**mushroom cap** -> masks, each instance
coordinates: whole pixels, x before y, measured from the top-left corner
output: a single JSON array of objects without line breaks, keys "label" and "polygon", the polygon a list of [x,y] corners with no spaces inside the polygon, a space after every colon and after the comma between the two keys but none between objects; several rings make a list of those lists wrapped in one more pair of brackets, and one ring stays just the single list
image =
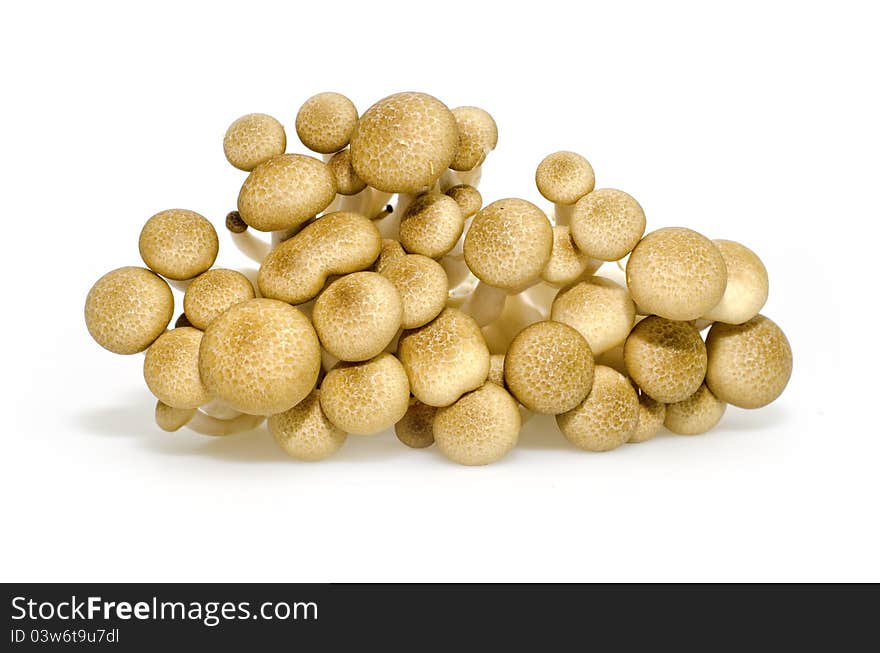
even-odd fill
[{"label": "mushroom cap", "polygon": [[202,331],[192,327],[181,327],[165,332],[150,346],[145,355],[143,369],[144,378],[149,389],[159,400],[170,407],[184,409],[194,409],[208,402],[211,398],[199,375],[199,349],[203,335]]},{"label": "mushroom cap", "polygon": [[430,446],[434,443],[433,422],[437,411],[436,407],[426,405],[416,399],[412,399],[409,407],[404,417],[395,424],[395,432],[398,439],[407,446],[413,448],[425,448]]},{"label": "mushroom cap", "polygon": [[769,281],[767,271],[760,258],[751,250],[737,242],[726,240],[713,240],[723,258],[727,271],[727,284],[721,300],[703,316],[707,320],[735,324],[742,324],[757,315],[763,307],[769,295]]},{"label": "mushroom cap", "polygon": [[607,188],[595,190],[578,200],[572,212],[571,223],[571,234],[576,245],[591,257],[605,261],[619,260],[631,252],[643,236],[646,225],[646,218],[643,210],[636,200],[623,191]]},{"label": "mushroom cap", "polygon": [[343,149],[332,156],[326,165],[334,178],[338,194],[349,196],[354,195],[366,188],[366,183],[357,174],[351,164],[351,157],[349,149]]},{"label": "mushroom cap", "polygon": [[199,355],[199,369],[202,380],[209,392],[240,412],[256,415],[270,415],[286,411],[304,399],[315,386],[321,363],[321,352],[317,336],[307,317],[293,306],[273,299],[257,298],[233,306],[213,321],[204,332]]},{"label": "mushroom cap", "polygon": [[374,434],[390,427],[404,417],[409,406],[410,387],[406,372],[400,362],[391,354],[383,353],[371,360],[359,363],[340,363],[326,375],[321,386],[320,401],[325,414],[332,423],[348,433],[364,435]]},{"label": "mushroom cap", "polygon": [[408,255],[398,241],[394,239],[383,238],[381,242],[379,255],[373,267],[376,272],[382,273],[392,261]]},{"label": "mushroom cap", "polygon": [[317,219],[291,238],[283,242],[266,257],[259,271],[258,282],[260,293],[265,297],[277,299],[293,304],[299,304],[311,300],[320,293],[329,275],[341,275],[369,268],[380,254],[381,238],[378,230],[372,221],[358,214],[347,212],[334,212]]},{"label": "mushroom cap", "polygon": [[626,368],[623,353],[624,350],[623,343],[603,353],[594,356],[596,364],[611,367],[625,376],[630,376]]},{"label": "mushroom cap", "polygon": [[678,322],[651,315],[635,326],[624,344],[624,358],[626,367],[631,377],[641,390],[657,401],[668,404],[684,400],[695,392],[705,379],[707,367],[707,349],[697,329],[687,322]]},{"label": "mushroom cap", "polygon": [[156,214],[146,222],[140,234],[139,249],[142,259],[151,270],[169,279],[178,280],[190,279],[209,269],[213,264],[219,251],[219,240],[213,225],[204,217],[193,211],[182,209],[169,209]]},{"label": "mushroom cap", "polygon": [[309,98],[298,111],[295,122],[296,131],[302,143],[312,151],[324,154],[335,153],[345,148],[358,121],[358,112],[352,101],[344,95],[332,92],[323,92]]},{"label": "mushroom cap", "polygon": [[539,192],[548,200],[557,204],[572,205],[584,196],[593,191],[595,184],[595,177],[593,168],[587,159],[576,153],[568,151],[559,151],[549,155],[542,160],[536,169],[535,180]]},{"label": "mushroom cap", "polygon": [[550,258],[541,273],[541,278],[548,283],[557,286],[563,286],[575,282],[586,274],[592,274],[600,267],[601,262],[592,258],[578,248],[572,240],[569,226],[554,226],[553,231],[553,242]]},{"label": "mushroom cap", "polygon": [[627,378],[613,369],[600,365],[595,367],[593,384],[590,393],[583,402],[570,411],[556,416],[557,424],[566,438],[577,447],[589,451],[599,452],[611,450],[627,442],[637,428],[639,415],[639,401],[635,390]]},{"label": "mushroom cap", "polygon": [[503,354],[492,354],[490,357],[490,367],[487,380],[500,386],[505,387],[504,373],[505,355]]},{"label": "mushroom cap", "polygon": [[464,393],[480,387],[487,378],[490,362],[490,354],[481,330],[473,318],[457,309],[446,308],[432,321],[424,326],[402,333],[398,346],[398,354],[410,380],[413,395],[422,402],[437,407],[447,406],[453,403]]},{"label": "mushroom cap", "polygon": [[403,314],[403,303],[395,285],[383,275],[374,272],[364,271],[346,275],[335,280],[318,296],[313,308],[312,321],[322,346],[332,355],[343,361],[363,361],[373,358],[383,351],[399,331]]},{"label": "mushroom cap", "polygon": [[488,285],[510,291],[518,291],[536,281],[550,258],[553,242],[553,229],[544,212],[532,203],[521,199],[509,198],[493,202],[477,213],[465,237],[464,246],[464,255],[466,263],[476,277]]},{"label": "mushroom cap", "polygon": [[462,465],[484,465],[497,461],[507,454],[517,443],[522,422],[517,403],[505,389],[493,382],[487,382],[479,388],[464,395],[453,404],[439,409],[434,417],[433,432],[438,448],[449,459]]},{"label": "mushroom cap", "polygon": [[445,194],[455,200],[458,204],[462,214],[465,219],[469,218],[477,213],[482,207],[482,195],[474,186],[466,184],[459,184],[448,189]]},{"label": "mushroom cap", "polygon": [[320,404],[319,390],[315,389],[310,392],[308,396],[296,405],[286,411],[270,416],[267,421],[268,429],[281,448],[293,458],[304,461],[317,461],[328,457],[341,448],[348,436],[345,432],[332,424],[324,414]]},{"label": "mushroom cap", "polygon": [[155,409],[155,420],[157,425],[164,431],[173,432],[178,430],[190,422],[195,415],[196,409],[182,409],[169,406],[158,400]]},{"label": "mushroom cap", "polygon": [[638,394],[639,405],[638,422],[637,426],[628,440],[629,443],[641,443],[653,438],[660,430],[663,426],[666,415],[666,404],[661,403],[656,401],[643,392]]},{"label": "mushroom cap", "polygon": [[241,170],[249,172],[262,163],[273,157],[284,153],[286,148],[286,136],[284,128],[278,120],[266,114],[258,113],[251,113],[243,116],[235,120],[228,128],[223,141],[224,154],[231,165]]},{"label": "mushroom cap", "polygon": [[511,342],[504,361],[504,379],[507,387],[517,400],[533,412],[556,415],[571,410],[586,398],[592,385],[594,368],[593,356],[588,343],[578,331],[563,323],[551,321],[541,321],[526,327]]},{"label": "mushroom cap", "polygon": [[105,274],[91,288],[86,299],[84,312],[87,329],[96,342],[109,351],[119,354],[134,354],[145,350],[163,333],[173,317],[174,301],[172,292],[167,282],[149,270],[137,267],[123,267]]},{"label": "mushroom cap", "polygon": [[336,189],[334,177],[324,163],[312,157],[300,154],[283,154],[272,158],[257,166],[249,175],[241,188],[238,198],[238,209],[241,217],[249,226],[261,231],[272,231],[296,228],[328,207],[335,197]]},{"label": "mushroom cap", "polygon": [[452,108],[452,113],[455,118],[458,134],[458,142],[454,157],[448,166],[452,169],[458,171],[470,171],[483,163],[489,152],[495,149],[498,139],[498,131],[496,123],[490,114],[481,108],[470,106]]},{"label": "mushroom cap", "polygon": [[186,287],[183,302],[185,316],[192,326],[204,330],[215,319],[233,305],[255,298],[255,290],[249,279],[239,271],[217,268],[205,272],[197,277]]},{"label": "mushroom cap", "polygon": [[627,289],[606,278],[593,276],[585,279],[559,292],[553,301],[550,314],[551,319],[564,323],[576,329],[587,341],[594,355],[599,355],[623,343],[626,339],[635,323],[636,309]]},{"label": "mushroom cap", "polygon": [[367,110],[360,119],[352,135],[350,145],[352,164],[358,175],[371,186],[381,191],[392,193],[419,193],[432,187],[453,160],[459,140],[455,117],[446,105],[430,95],[413,92],[402,92],[382,99]]},{"label": "mushroom cap", "polygon": [[448,295],[448,280],[445,270],[437,261],[422,255],[412,254],[395,258],[384,265],[381,274],[391,281],[397,290],[402,302],[402,315],[401,328],[412,329],[425,325],[436,317],[445,307]]},{"label": "mushroom cap", "polygon": [[408,206],[401,219],[399,229],[399,240],[404,249],[410,254],[420,254],[433,258],[440,258],[453,249],[461,236],[464,225],[464,217],[458,204],[453,198],[443,194],[429,193],[418,197]]},{"label": "mushroom cap", "polygon": [[741,325],[731,325],[719,322],[714,323],[707,336],[708,366],[706,382],[713,394],[720,400],[738,407],[750,409],[766,406],[780,396],[790,379],[793,363],[791,346],[783,331],[770,319],[760,314]]},{"label": "mushroom cap", "polygon": [[727,404],[716,398],[704,382],[695,393],[683,401],[672,403],[666,406],[664,425],[672,432],[681,435],[698,435],[707,432],[717,424],[723,415]]},{"label": "mushroom cap", "polygon": [[711,240],[690,229],[673,227],[656,230],[644,237],[630,254],[626,268],[627,285],[636,304],[649,313],[673,320],[693,320],[706,314],[722,299],[727,281],[727,269],[722,254]]}]

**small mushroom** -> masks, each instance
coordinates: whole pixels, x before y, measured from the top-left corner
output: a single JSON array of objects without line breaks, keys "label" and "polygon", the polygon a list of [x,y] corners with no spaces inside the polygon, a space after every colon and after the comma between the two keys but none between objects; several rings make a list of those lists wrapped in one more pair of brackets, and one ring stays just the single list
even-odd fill
[{"label": "small mushroom", "polygon": [[183,209],[172,209],[158,213],[150,218],[143,227],[139,240],[139,249],[141,257],[148,267],[158,274],[173,280],[189,280],[212,267],[219,249],[219,241],[216,231],[211,223],[198,213]]},{"label": "small mushroom", "polygon": [[643,209],[633,197],[620,190],[605,188],[595,190],[577,201],[572,211],[571,222],[571,235],[577,247],[591,257],[603,261],[615,261],[621,259],[631,252],[643,236],[647,224]]},{"label": "small mushroom", "polygon": [[769,283],[767,271],[759,257],[751,250],[737,242],[726,240],[715,240],[714,243],[723,257],[727,271],[727,284],[721,300],[703,316],[705,321],[712,322],[716,321],[732,324],[741,324],[756,316],[765,304],[769,293]]},{"label": "small mushroom", "polygon": [[223,144],[224,153],[230,164],[241,170],[249,172],[262,163],[273,157],[284,153],[286,148],[286,136],[284,128],[279,121],[271,116],[260,113],[254,113],[240,117],[231,124],[224,137]]},{"label": "small mushroom", "polygon": [[172,292],[167,282],[149,270],[137,267],[124,267],[112,271],[100,278],[91,288],[86,298],[84,310],[86,325],[90,334],[99,345],[115,354],[132,354],[144,351],[163,333],[173,317],[174,309],[174,300]]},{"label": "small mushroom", "polygon": [[397,240],[385,238],[382,238],[381,242],[379,255],[373,266],[375,272],[383,273],[389,264],[395,260],[407,256],[406,252]]},{"label": "small mushroom", "polygon": [[335,153],[326,164],[334,178],[338,194],[346,196],[352,196],[357,194],[364,190],[367,186],[366,182],[359,177],[351,164],[351,159],[350,150],[346,148]]},{"label": "small mushroom", "polygon": [[482,207],[482,196],[476,188],[467,184],[459,184],[446,190],[445,194],[455,200],[458,204],[463,217],[466,219],[473,217]]},{"label": "small mushroom", "polygon": [[155,408],[155,420],[158,426],[163,430],[167,432],[174,432],[185,426],[192,420],[196,413],[197,408],[184,409],[171,407],[158,400]]},{"label": "small mushroom", "polygon": [[194,279],[188,286],[185,292],[183,302],[185,316],[191,325],[203,331],[213,320],[234,305],[255,298],[255,290],[250,280],[243,274],[234,270],[218,268],[206,271]]},{"label": "small mushroom", "polygon": [[317,153],[330,154],[340,151],[347,146],[358,120],[358,112],[352,101],[344,95],[333,92],[322,92],[311,97],[302,105],[297,114],[295,124],[297,134],[303,144],[309,149]]},{"label": "small mushroom", "polygon": [[321,408],[318,389],[310,391],[308,396],[296,405],[286,411],[270,416],[267,421],[268,429],[281,448],[295,459],[312,462],[327,458],[340,449],[345,442],[347,434],[329,421]]},{"label": "small mushroom", "polygon": [[402,443],[411,448],[428,448],[434,443],[433,422],[437,411],[436,407],[427,405],[413,398],[406,413],[402,419],[395,424],[395,434]]},{"label": "small mushroom", "polygon": [[464,106],[453,109],[452,113],[455,118],[458,132],[458,143],[455,155],[449,166],[450,170],[445,173],[441,182],[444,189],[456,185],[462,184],[477,185],[481,175],[481,167],[487,156],[497,146],[498,136],[497,126],[491,115],[480,107]]},{"label": "small mushroom", "polygon": [[595,260],[579,249],[572,240],[569,226],[555,226],[553,230],[553,243],[550,258],[541,273],[541,277],[545,282],[558,287],[565,286],[575,282],[585,276],[593,274],[601,266],[601,261]]},{"label": "small mushroom", "polygon": [[202,331],[192,327],[181,327],[168,331],[160,336],[147,350],[144,360],[143,370],[144,378],[150,391],[163,403],[173,408],[186,409],[194,409],[209,401],[210,396],[200,377],[199,370],[199,349],[203,335]]},{"label": "small mushroom", "polygon": [[461,237],[464,225],[464,217],[458,203],[452,198],[444,194],[428,193],[417,198],[408,206],[399,223],[399,242],[408,253],[422,255],[437,259],[451,251]]},{"label": "small mushroom", "polygon": [[638,422],[637,426],[628,440],[629,443],[641,443],[654,438],[663,426],[666,415],[666,405],[656,401],[645,393],[637,391],[639,403]]},{"label": "small mushroom", "polygon": [[705,384],[702,384],[696,392],[685,400],[666,405],[664,424],[671,432],[681,435],[698,435],[707,432],[717,424],[725,412],[726,403],[716,398]]},{"label": "small mushroom", "polygon": [[599,355],[623,343],[626,339],[635,323],[636,309],[628,291],[623,287],[605,278],[592,276],[558,292],[553,302],[550,313],[551,319],[564,323],[576,329],[587,341],[594,355]]},{"label": "small mushroom", "polygon": [[390,280],[396,288],[402,301],[402,317],[401,328],[412,329],[425,325],[436,317],[446,305],[448,282],[446,274],[442,266],[433,259],[420,255],[412,254],[395,258],[383,265],[380,273]]},{"label": "small mushroom", "polygon": [[559,151],[549,155],[542,160],[536,169],[535,180],[539,192],[548,200],[555,204],[555,222],[557,226],[562,226],[570,223],[574,205],[584,196],[593,191],[595,184],[594,170],[588,160],[579,154],[568,151]]},{"label": "small mushroom", "polygon": [[389,212],[385,205],[392,195],[368,186],[357,174],[351,164],[351,157],[350,150],[346,148],[334,154],[326,164],[334,178],[339,196],[325,211],[347,211],[357,213],[374,220],[382,219]]}]

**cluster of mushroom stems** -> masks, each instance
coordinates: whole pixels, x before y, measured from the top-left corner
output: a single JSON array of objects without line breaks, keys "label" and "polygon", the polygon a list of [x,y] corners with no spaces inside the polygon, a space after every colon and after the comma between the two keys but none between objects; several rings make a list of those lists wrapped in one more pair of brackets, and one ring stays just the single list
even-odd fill
[{"label": "cluster of mushroom stems", "polygon": [[[234,244],[256,264],[243,270],[215,267],[220,242],[212,222],[194,211],[173,208],[150,217],[140,233],[139,252],[146,267],[125,267],[110,272],[94,283],[85,302],[85,320],[93,339],[119,355],[143,352],[145,384],[156,397],[155,421],[166,432],[185,428],[214,437],[253,430],[265,421],[278,444],[295,459],[320,460],[336,452],[350,435],[375,435],[393,426],[400,442],[415,449],[436,446],[449,460],[473,466],[498,461],[516,445],[523,422],[536,413],[554,415],[560,432],[576,448],[597,452],[652,439],[663,427],[682,436],[705,433],[719,422],[728,404],[749,409],[764,407],[782,394],[792,372],[792,351],[782,330],[760,312],[768,297],[768,273],[756,253],[736,241],[711,239],[685,227],[665,227],[646,234],[646,213],[631,195],[613,188],[596,188],[593,168],[584,156],[566,151],[550,154],[536,166],[537,192],[554,206],[548,212],[528,199],[504,198],[485,204],[477,187],[485,160],[497,144],[498,130],[490,114],[476,106],[451,109],[429,94],[408,92],[387,96],[359,115],[354,103],[339,93],[321,93],[305,101],[296,116],[295,133],[312,155],[288,152],[283,124],[267,114],[247,114],[231,124],[222,143],[227,161],[247,174],[225,226]],[[175,297],[172,286],[183,293],[182,312],[174,324]]]}]

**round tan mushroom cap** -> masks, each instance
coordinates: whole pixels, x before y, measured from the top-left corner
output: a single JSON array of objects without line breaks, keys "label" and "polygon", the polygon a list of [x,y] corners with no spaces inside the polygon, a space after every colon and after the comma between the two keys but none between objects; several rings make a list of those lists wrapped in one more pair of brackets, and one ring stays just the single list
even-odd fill
[{"label": "round tan mushroom cap", "polygon": [[429,193],[418,197],[409,205],[401,219],[399,230],[399,240],[404,249],[410,254],[420,254],[433,258],[440,258],[453,249],[461,236],[464,225],[464,217],[458,204],[453,198],[443,194]]},{"label": "round tan mushroom cap", "polygon": [[737,242],[726,240],[715,240],[714,243],[724,259],[727,271],[727,284],[721,300],[708,312],[703,317],[707,320],[735,324],[742,324],[758,314],[766,302],[769,292],[769,281],[767,271],[759,257],[751,250]]},{"label": "round tan mushroom cap", "polygon": [[587,341],[594,355],[599,355],[623,343],[626,339],[635,323],[636,309],[628,291],[623,287],[606,278],[593,276],[585,279],[559,292],[552,303],[550,315],[551,319],[567,324],[577,330]]},{"label": "round tan mushroom cap", "polygon": [[663,426],[666,414],[666,405],[656,401],[643,392],[638,394],[639,406],[639,414],[637,427],[633,432],[628,441],[630,443],[641,443],[654,438]]},{"label": "round tan mushroom cap", "polygon": [[470,106],[454,108],[451,112],[455,118],[458,132],[458,144],[454,157],[448,167],[457,171],[469,171],[482,164],[489,153],[496,147],[498,139],[498,131],[496,123],[490,114],[481,108]]},{"label": "round tan mushroom cap", "polygon": [[146,350],[165,330],[173,317],[174,301],[172,292],[167,282],[149,270],[137,267],[123,267],[107,273],[94,284],[87,295],[84,314],[88,331],[97,343],[109,351],[119,354],[132,354]]},{"label": "round tan mushroom cap", "polygon": [[190,327],[180,327],[162,334],[150,347],[145,354],[143,369],[144,378],[150,391],[161,401],[171,407],[185,409],[196,408],[209,401],[211,397],[202,382],[199,372],[199,349],[203,334],[200,330]]},{"label": "round tan mushroom cap", "polygon": [[727,283],[727,271],[723,256],[714,243],[697,232],[684,228],[664,228],[653,232],[644,237],[634,249],[627,262],[626,270],[627,284],[634,300],[639,307],[649,313],[673,320],[693,320],[706,314],[722,299]]},{"label": "round tan mushroom cap", "polygon": [[681,401],[692,395],[704,381],[707,367],[707,356],[706,347],[697,329],[687,322],[677,322],[656,316],[651,316],[636,324],[624,345],[624,360],[630,376],[640,389],[654,399],[663,403],[672,403]]},{"label": "round tan mushroom cap", "polygon": [[521,417],[517,403],[505,389],[491,382],[487,382],[478,389],[463,396],[452,405],[438,410],[433,423],[434,438],[440,451],[449,459],[462,465],[485,465],[499,460],[516,446],[521,428]]},{"label": "round tan mushroom cap", "polygon": [[681,435],[698,435],[707,432],[717,424],[726,410],[726,403],[716,398],[704,383],[696,392],[685,400],[667,405],[664,424],[671,432]]},{"label": "round tan mushroom cap", "polygon": [[381,191],[392,193],[415,193],[422,192],[432,187],[452,161],[457,149],[459,140],[455,117],[446,105],[430,95],[413,92],[403,92],[384,98],[368,109],[360,119],[351,138],[350,148],[353,167],[359,176],[371,186]]},{"label": "round tan mushroom cap", "polygon": [[336,196],[336,187],[334,177],[324,163],[312,157],[299,154],[284,154],[272,158],[256,167],[244,182],[238,197],[238,209],[241,217],[249,226],[261,231],[272,231],[290,229],[297,227],[327,208]]},{"label": "round tan mushroom cap", "polygon": [[260,164],[273,157],[284,153],[286,148],[286,136],[284,128],[278,120],[266,114],[254,113],[240,117],[231,124],[224,137],[223,144],[224,153],[230,164],[241,170],[250,172]]},{"label": "round tan mushroom cap", "polygon": [[546,199],[557,204],[572,205],[584,196],[593,191],[595,184],[595,177],[593,168],[587,159],[576,153],[568,151],[560,151],[549,155],[542,160],[536,170],[535,180],[538,190]]},{"label": "round tan mushroom cap", "polygon": [[464,240],[464,255],[466,263],[475,276],[488,285],[510,291],[521,290],[536,281],[550,258],[553,242],[553,229],[545,214],[535,205],[522,199],[510,198],[491,203],[476,214]]},{"label": "round tan mushroom cap", "polygon": [[596,366],[592,388],[587,398],[571,411],[555,416],[558,426],[567,439],[577,447],[589,451],[599,452],[611,450],[625,443],[630,439],[638,424],[639,410],[639,401],[635,390],[627,378],[613,369],[603,366]]},{"label": "round tan mushroom cap", "polygon": [[574,242],[583,251],[593,258],[605,261],[613,261],[621,259],[632,251],[644,234],[646,223],[644,211],[634,198],[620,190],[606,188],[596,190],[578,200],[573,209],[571,220],[571,231]]},{"label": "round tan mushroom cap", "polygon": [[318,389],[311,391],[307,397],[295,406],[284,412],[270,416],[267,421],[268,428],[281,448],[293,458],[304,461],[317,461],[329,457],[341,448],[348,436],[345,432],[332,424],[324,414],[320,404]]},{"label": "round tan mushroom cap", "polygon": [[186,280],[197,276],[211,267],[215,261],[219,248],[218,236],[213,226],[206,218],[195,212],[183,209],[171,209],[155,214],[145,224],[139,237],[139,250],[142,258],[148,267],[158,274],[174,280]]},{"label": "round tan mushroom cap", "polygon": [[155,420],[157,425],[163,430],[169,432],[173,432],[178,430],[190,422],[195,414],[196,408],[186,409],[174,408],[165,404],[161,401],[157,401],[155,409]]},{"label": "round tan mushroom cap", "polygon": [[505,357],[504,368],[504,379],[507,387],[517,400],[533,412],[556,415],[572,409],[586,398],[592,385],[594,368],[593,356],[587,341],[573,328],[560,322],[541,321],[524,328],[512,341]]},{"label": "round tan mushroom cap", "polygon": [[345,149],[334,154],[326,164],[334,178],[338,194],[349,196],[356,194],[366,188],[366,183],[357,174],[351,164],[351,159],[350,150]]},{"label": "round tan mushroom cap", "polygon": [[601,266],[601,262],[590,257],[584,252],[577,248],[571,237],[569,226],[554,226],[553,231],[553,242],[551,256],[541,273],[541,278],[549,284],[561,286],[575,282],[586,274],[592,274]]},{"label": "round tan mushroom cap", "polygon": [[448,280],[445,270],[438,262],[425,256],[414,254],[396,258],[384,265],[381,273],[394,285],[400,296],[403,308],[401,326],[405,329],[412,329],[425,325],[437,316],[445,307],[448,294]]},{"label": "round tan mushroom cap", "polygon": [[259,298],[237,304],[215,319],[204,332],[199,354],[199,369],[203,382],[211,394],[241,412],[256,415],[270,415],[286,411],[304,399],[315,386],[321,363],[320,344],[311,323],[303,313],[286,303],[270,299]]},{"label": "round tan mushroom cap", "polygon": [[793,363],[791,347],[783,331],[770,319],[761,314],[741,325],[732,325],[716,322],[707,334],[708,366],[706,381],[713,394],[720,400],[738,407],[750,409],[766,406],[780,396],[790,379]]},{"label": "round tan mushroom cap", "polygon": [[375,262],[373,267],[375,272],[383,273],[389,264],[393,261],[408,255],[398,241],[394,239],[382,238],[379,255]]},{"label": "round tan mushroom cap", "polygon": [[409,407],[403,418],[395,424],[395,433],[399,440],[408,447],[415,448],[425,448],[430,446],[434,443],[433,422],[438,409],[420,402],[416,399],[412,399]]},{"label": "round tan mushroom cap", "polygon": [[441,407],[451,405],[464,393],[480,387],[487,378],[490,362],[490,354],[481,330],[473,318],[457,309],[446,308],[433,321],[422,327],[403,333],[398,343],[398,354],[412,385],[412,394],[425,404]]},{"label": "round tan mushroom cap", "polygon": [[482,196],[478,190],[473,186],[466,184],[462,184],[451,187],[447,190],[445,194],[455,200],[458,204],[462,214],[465,219],[469,218],[477,213],[482,207]]},{"label": "round tan mushroom cap", "polygon": [[375,357],[385,349],[400,329],[403,312],[403,303],[395,285],[387,278],[377,273],[365,271],[346,275],[332,282],[318,297],[314,305],[312,321],[322,345],[330,354],[343,361],[364,361]]},{"label": "round tan mushroom cap", "polygon": [[255,297],[255,290],[250,280],[243,274],[234,270],[218,268],[203,273],[193,280],[186,289],[183,302],[185,316],[192,326],[202,330],[206,329],[211,322],[232,306]]},{"label": "round tan mushroom cap", "polygon": [[343,95],[331,92],[323,92],[309,98],[301,107],[296,117],[295,128],[302,143],[312,151],[324,154],[338,152],[347,146],[358,120],[358,112],[351,100]]},{"label": "round tan mushroom cap", "polygon": [[331,422],[348,433],[366,435],[373,434],[390,427],[404,417],[409,406],[410,387],[406,372],[400,362],[391,354],[383,353],[370,361],[359,363],[341,363],[327,374],[322,383],[320,398],[324,413]]}]

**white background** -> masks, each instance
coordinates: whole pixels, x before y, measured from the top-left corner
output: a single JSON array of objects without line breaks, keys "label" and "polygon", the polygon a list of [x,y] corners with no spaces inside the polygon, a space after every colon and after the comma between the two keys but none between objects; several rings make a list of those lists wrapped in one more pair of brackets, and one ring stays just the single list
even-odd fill
[{"label": "white background", "polygon": [[[350,580],[879,580],[876,272],[878,149],[877,17],[868,3],[735,3],[724,9],[701,3],[336,2],[148,3],[5,3],[0,18],[2,167],[2,396],[0,580]],[[570,148],[590,158],[600,186],[624,188],[644,205],[650,229],[677,224],[748,244],[762,257],[771,275],[771,297],[764,311],[785,329],[795,352],[794,374],[784,397],[762,412],[730,409],[714,433],[692,438],[666,436],[601,455],[576,451],[544,419],[531,422],[513,454],[489,468],[462,468],[445,461],[436,450],[408,450],[389,434],[351,438],[337,457],[315,465],[288,460],[265,431],[224,439],[158,431],[141,374],[142,356],[112,356],[89,339],[81,314],[90,284],[111,268],[139,264],[137,237],[144,220],[161,209],[184,206],[201,212],[221,228],[221,266],[240,262],[221,226],[245,176],[225,163],[220,142],[229,121],[254,110],[276,115],[288,128],[289,149],[299,148],[292,122],[302,100],[324,89],[347,93],[361,110],[395,90],[424,90],[455,106],[472,103],[490,110],[500,126],[500,142],[486,164],[481,189],[487,202],[508,195],[540,200],[533,183],[534,167],[548,152]]]}]

